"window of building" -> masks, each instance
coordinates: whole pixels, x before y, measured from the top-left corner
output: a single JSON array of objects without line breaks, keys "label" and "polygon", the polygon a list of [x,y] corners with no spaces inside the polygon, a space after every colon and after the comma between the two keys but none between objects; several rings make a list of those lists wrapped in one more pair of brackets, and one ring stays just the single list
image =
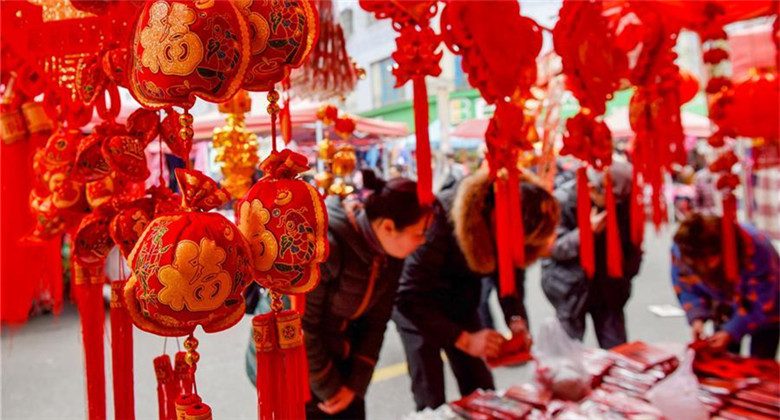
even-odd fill
[{"label": "window of building", "polygon": [[340,12],[339,18],[339,22],[342,28],[343,32],[345,38],[349,38],[353,32],[353,13],[352,9],[345,9]]},{"label": "window of building", "polygon": [[471,89],[468,79],[468,75],[463,71],[462,66],[462,56],[456,54],[454,57],[454,78],[453,76],[454,88],[456,90],[460,90]]},{"label": "window of building", "polygon": [[392,58],[389,57],[372,64],[372,83],[373,105],[377,107],[383,106],[403,101],[407,99],[406,90],[402,87],[396,89],[394,86],[396,82],[396,78],[392,73],[392,68],[395,63]]}]

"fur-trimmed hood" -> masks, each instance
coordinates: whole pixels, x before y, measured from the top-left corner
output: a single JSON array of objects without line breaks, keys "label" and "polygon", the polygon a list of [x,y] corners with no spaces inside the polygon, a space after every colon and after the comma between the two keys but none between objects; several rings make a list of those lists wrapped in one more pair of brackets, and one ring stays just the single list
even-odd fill
[{"label": "fur-trimmed hood", "polygon": [[494,240],[486,213],[487,198],[492,195],[492,182],[486,170],[481,170],[462,180],[457,187],[452,208],[450,212],[450,218],[454,226],[454,235],[470,269],[475,273],[484,274],[489,274],[496,271],[496,253]]}]

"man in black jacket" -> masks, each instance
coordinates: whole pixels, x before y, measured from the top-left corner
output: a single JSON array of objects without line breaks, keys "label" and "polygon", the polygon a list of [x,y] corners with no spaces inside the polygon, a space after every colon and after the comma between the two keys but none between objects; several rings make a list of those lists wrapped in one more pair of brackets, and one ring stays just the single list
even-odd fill
[{"label": "man in black jacket", "polygon": [[628,163],[615,161],[610,168],[616,202],[616,212],[623,256],[623,278],[610,278],[607,273],[606,218],[604,202],[603,174],[593,171],[588,174],[593,208],[591,223],[593,231],[596,269],[593,279],[588,279],[580,264],[580,234],[577,222],[577,195],[576,180],[568,181],[555,191],[555,196],[561,204],[561,217],[557,232],[557,238],[550,258],[542,260],[542,287],[551,304],[555,307],[558,319],[571,337],[581,340],[584,335],[586,314],[590,314],[594,323],[596,335],[600,346],[607,349],[626,342],[627,338],[623,308],[630,296],[632,278],[638,273],[642,258],[642,248],[633,244],[630,234],[630,217],[629,207],[632,167]]},{"label": "man in black jacket", "polygon": [[[407,258],[401,278],[393,316],[405,348],[416,406],[419,411],[425,407],[436,408],[445,402],[443,363],[439,353],[443,350],[457,379],[461,395],[467,395],[477,389],[494,389],[493,378],[482,358],[497,355],[505,339],[496,331],[484,328],[478,314],[481,291],[481,277],[496,275],[496,256],[492,224],[494,207],[491,181],[485,171],[480,171],[456,183],[452,183],[444,188],[438,197],[439,205],[426,244]],[[551,195],[536,185],[524,183],[523,188],[524,225],[526,230],[526,253],[530,264],[539,251],[534,244],[547,244],[554,233],[558,208]],[[534,223],[526,223],[526,207],[547,207],[550,221],[538,220]],[[515,303],[514,308],[522,308],[522,302]],[[527,214],[540,214],[544,211],[532,211]]]}]

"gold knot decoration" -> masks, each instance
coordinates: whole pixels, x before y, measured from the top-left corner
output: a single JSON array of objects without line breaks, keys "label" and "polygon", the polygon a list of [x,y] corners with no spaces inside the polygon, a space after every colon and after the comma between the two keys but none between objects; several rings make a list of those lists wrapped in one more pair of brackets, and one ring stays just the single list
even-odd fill
[{"label": "gold knot decoration", "polygon": [[252,176],[259,162],[258,151],[258,144],[256,135],[247,130],[245,123],[245,114],[251,110],[251,99],[245,90],[241,90],[229,101],[219,104],[219,112],[227,114],[226,125],[215,129],[213,136],[213,145],[217,152],[216,160],[219,164],[224,177],[222,185],[234,198],[242,198],[252,185]]}]

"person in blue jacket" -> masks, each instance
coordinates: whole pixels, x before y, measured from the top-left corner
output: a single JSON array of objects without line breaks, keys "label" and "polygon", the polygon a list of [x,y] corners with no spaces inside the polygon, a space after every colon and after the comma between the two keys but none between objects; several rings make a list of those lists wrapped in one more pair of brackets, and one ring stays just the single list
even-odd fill
[{"label": "person in blue jacket", "polygon": [[[765,359],[775,359],[780,339],[780,314],[778,304],[778,278],[780,267],[778,254],[767,236],[749,224],[740,224],[736,232],[739,270],[739,279],[735,282],[727,280],[723,266],[721,217],[694,213],[691,217],[682,222],[674,237],[674,244],[672,248],[672,278],[676,294],[685,312],[692,329],[694,340],[707,339],[709,349],[716,351],[728,351],[739,355],[742,338],[751,335],[750,356]],[[709,319],[714,323],[715,333],[708,338],[703,335],[704,325]]]}]

